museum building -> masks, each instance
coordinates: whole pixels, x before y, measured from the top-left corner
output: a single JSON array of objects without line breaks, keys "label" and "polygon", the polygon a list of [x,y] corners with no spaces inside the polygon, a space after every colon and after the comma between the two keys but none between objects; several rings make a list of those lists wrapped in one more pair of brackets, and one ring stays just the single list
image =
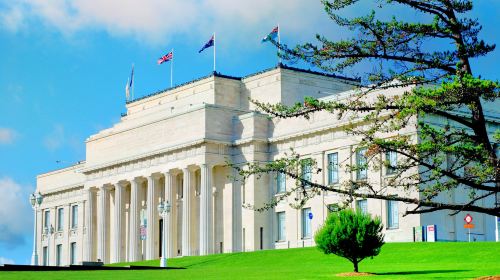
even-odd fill
[{"label": "museum building", "polygon": [[[360,140],[343,130],[349,119],[339,119],[327,112],[317,112],[309,118],[275,119],[256,111],[251,100],[292,105],[308,96],[328,100],[345,98],[350,95],[357,80],[279,65],[274,68],[244,77],[225,76],[217,73],[159,92],[127,102],[125,112],[118,123],[91,136],[86,141],[86,159],[74,165],[37,176],[37,191],[43,195],[43,200],[36,210],[35,234],[39,264],[50,265],[78,264],[84,261],[101,261],[108,263],[157,259],[162,255],[162,246],[165,241],[167,257],[215,254],[219,253],[313,246],[315,232],[341,198],[334,193],[322,192],[308,201],[302,209],[289,206],[295,196],[288,197],[271,210],[258,212],[243,206],[249,204],[259,207],[293,187],[296,181],[274,173],[251,177],[243,183],[227,162],[242,164],[252,162],[265,162],[285,156],[292,149],[303,157],[313,159],[324,172],[308,174],[308,179],[316,183],[333,185],[356,178],[383,185],[391,170],[349,172],[339,166],[342,161],[359,161],[363,156],[356,147]],[[447,211],[417,215],[402,216],[406,209],[412,207],[403,203],[359,198],[352,206],[382,218],[386,242],[414,241],[414,228],[436,224],[438,240],[467,240],[461,215],[449,216]],[[494,240],[493,216],[474,214],[476,240]],[[498,111],[487,111],[486,116],[493,132],[500,119]],[[158,204],[168,201],[171,207],[167,215],[159,216]],[[417,138],[417,130],[409,126],[398,133]],[[405,89],[392,89],[388,94],[400,94]],[[460,199],[460,194],[453,194],[452,199]],[[388,158],[397,162],[397,155]]]}]

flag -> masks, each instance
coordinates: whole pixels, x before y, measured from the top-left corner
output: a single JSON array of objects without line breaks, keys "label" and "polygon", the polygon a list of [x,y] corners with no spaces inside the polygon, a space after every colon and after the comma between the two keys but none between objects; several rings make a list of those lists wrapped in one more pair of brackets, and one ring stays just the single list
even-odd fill
[{"label": "flag", "polygon": [[199,51],[200,54],[203,50],[204,50],[210,47],[214,46],[215,40],[214,35],[212,35],[212,36],[209,40]]},{"label": "flag", "polygon": [[130,88],[132,88],[133,83],[134,69],[134,65],[132,65],[131,75],[129,80],[127,82],[125,90],[126,92],[126,100],[129,100],[130,96]]},{"label": "flag", "polygon": [[159,65],[165,62],[167,62],[173,59],[173,53],[172,51],[167,54],[161,57],[157,60],[157,64]]},{"label": "flag", "polygon": [[275,27],[274,27],[272,31],[266,36],[262,39],[262,43],[270,40],[276,40],[277,35],[278,37],[279,27],[277,26]]}]

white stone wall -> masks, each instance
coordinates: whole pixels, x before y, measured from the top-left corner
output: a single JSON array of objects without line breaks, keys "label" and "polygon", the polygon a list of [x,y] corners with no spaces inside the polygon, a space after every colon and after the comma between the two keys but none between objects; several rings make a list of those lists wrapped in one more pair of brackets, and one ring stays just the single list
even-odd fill
[{"label": "white stone wall", "polygon": [[[340,119],[326,112],[314,113],[311,118],[271,119],[265,114],[257,113],[249,98],[263,102],[292,104],[310,96],[327,100],[347,98],[354,81],[283,68],[276,68],[240,79],[228,77],[212,76],[126,104],[127,114],[114,126],[89,137],[86,142],[86,161],[76,165],[37,176],[37,190],[46,196],[38,215],[39,255],[43,263],[42,246],[50,246],[50,264],[55,265],[55,245],[63,244],[62,265],[69,264],[69,243],[77,242],[77,262],[102,258],[105,262],[134,261],[159,257],[160,238],[159,217],[156,208],[160,200],[169,200],[172,206],[168,223],[167,256],[190,255],[310,246],[314,245],[313,238],[302,238],[301,209],[294,209],[288,204],[293,202],[294,196],[288,198],[270,211],[256,212],[241,205],[248,204],[259,208],[276,195],[276,179],[274,175],[252,176],[244,183],[234,179],[238,177],[234,170],[226,166],[226,162],[241,164],[252,162],[265,162],[282,157],[293,148],[301,157],[314,159],[324,172],[313,175],[313,182],[327,184],[327,154],[338,151],[340,165],[354,162],[353,154],[360,139],[344,133],[344,126],[350,122],[352,114]],[[399,228],[384,230],[386,241],[413,241],[413,227],[433,223],[438,224],[438,238],[463,240],[459,218],[449,218],[443,211],[427,215],[401,216],[405,209],[411,206],[399,203]],[[328,215],[327,205],[340,202],[341,198],[334,193],[322,192],[304,205],[313,212],[312,237]],[[42,214],[44,209],[51,209],[51,223],[55,225],[57,207],[65,208],[65,228],[50,238],[42,233]],[[139,241],[139,213],[142,208],[146,210],[153,229],[148,231],[151,240]],[[369,199],[368,212],[387,223],[387,202]],[[277,243],[277,212],[286,212],[286,240]],[[488,221],[491,217],[477,215],[478,226],[485,234],[483,239],[491,241],[493,232]],[[367,180],[382,187],[386,180],[384,171],[369,170]],[[74,203],[79,205],[78,229],[70,230],[69,209]],[[374,98],[379,94],[389,95],[400,94],[404,88],[371,93],[367,98]],[[342,166],[339,171],[340,183],[355,177]],[[416,127],[411,125],[397,133],[417,137]],[[116,194],[120,185],[122,193],[122,207],[115,209]],[[137,184],[137,198],[132,191]],[[457,234],[450,235],[450,225]],[[287,188],[295,183],[288,179]]]}]

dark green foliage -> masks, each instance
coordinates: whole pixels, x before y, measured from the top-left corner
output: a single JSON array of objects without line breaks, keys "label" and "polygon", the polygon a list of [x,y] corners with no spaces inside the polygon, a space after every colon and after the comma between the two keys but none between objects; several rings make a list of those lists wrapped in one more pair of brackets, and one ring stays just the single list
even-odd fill
[{"label": "dark green foliage", "polygon": [[334,254],[347,259],[353,263],[355,272],[358,272],[358,265],[364,258],[377,256],[380,253],[382,245],[384,244],[382,230],[383,226],[379,218],[372,219],[370,215],[366,214],[348,208],[340,211],[329,214],[324,226],[316,233],[315,240],[318,248],[326,254]]},{"label": "dark green foliage", "polygon": [[[317,112],[324,111],[332,113],[332,117],[348,121],[344,131],[360,141],[358,148],[367,148],[365,167],[339,161],[339,168],[354,173],[361,168],[376,171],[386,168],[389,164],[384,158],[385,152],[397,153],[397,163],[392,176],[386,180],[387,190],[368,181],[347,180],[335,185],[324,185],[306,181],[300,176],[302,156],[292,151],[289,156],[269,163],[253,164],[237,169],[244,180],[253,174],[282,172],[298,182],[286,195],[295,196],[293,206],[301,207],[309,199],[322,191],[334,192],[344,197],[347,204],[358,197],[400,201],[415,206],[404,214],[424,213],[447,209],[452,215],[462,211],[480,212],[500,217],[500,163],[497,152],[500,141],[500,130],[493,120],[487,120],[484,107],[499,107],[500,82],[484,79],[471,68],[471,60],[486,55],[495,49],[495,45],[484,42],[479,36],[482,27],[477,20],[466,16],[473,8],[473,0],[376,0],[379,9],[389,9],[397,14],[390,18],[379,18],[376,11],[366,10],[364,3],[357,0],[322,0],[326,12],[335,24],[349,30],[353,36],[335,42],[317,33],[317,42],[301,44],[295,47],[279,45],[284,61],[303,60],[331,74],[346,72],[362,65],[370,65],[361,76],[361,84],[353,84],[352,94],[343,99],[326,101],[308,97],[292,106],[265,103],[252,100],[260,110],[276,118],[308,118]],[[362,15],[352,18],[344,18],[342,9],[355,6]],[[415,22],[396,15],[403,9],[417,16]],[[469,195],[467,200],[447,199],[457,193]],[[271,208],[284,197],[282,196],[263,207]],[[409,135],[401,131],[418,131],[418,137]],[[400,94],[387,94],[396,87]],[[321,172],[321,168],[313,168],[313,172]]]}]

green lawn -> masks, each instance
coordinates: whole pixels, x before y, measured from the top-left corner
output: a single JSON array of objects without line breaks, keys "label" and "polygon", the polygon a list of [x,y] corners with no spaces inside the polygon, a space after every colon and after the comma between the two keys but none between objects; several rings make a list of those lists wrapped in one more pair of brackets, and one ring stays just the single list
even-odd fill
[{"label": "green lawn", "polygon": [[[170,259],[169,266],[187,268],[182,270],[91,271],[25,272],[0,272],[0,279],[62,279],[66,280],[81,279],[113,279],[117,280],[136,279],[346,279],[346,277],[335,277],[337,273],[352,271],[352,265],[344,259],[330,255],[325,255],[314,248],[274,250],[245,253],[224,254],[201,257],[189,257]],[[360,272],[370,272],[377,275],[366,277],[357,277],[364,279],[368,278],[385,279],[469,279],[481,276],[494,275],[500,275],[500,243],[483,242],[485,243],[390,243],[383,246],[381,254],[377,258],[364,260],[360,265]],[[160,261],[146,261],[133,264],[140,265],[158,265]]]}]

